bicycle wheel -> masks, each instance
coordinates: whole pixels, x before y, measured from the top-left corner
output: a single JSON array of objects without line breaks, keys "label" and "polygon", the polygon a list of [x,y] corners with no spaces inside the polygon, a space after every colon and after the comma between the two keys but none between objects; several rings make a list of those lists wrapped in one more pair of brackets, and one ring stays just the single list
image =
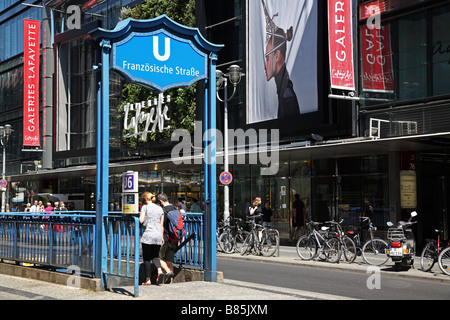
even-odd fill
[{"label": "bicycle wheel", "polygon": [[236,252],[240,253],[245,240],[248,237],[249,233],[248,231],[242,231],[237,234],[236,233],[235,242],[235,252]]},{"label": "bicycle wheel", "polygon": [[263,229],[263,234],[261,240],[261,252],[263,256],[271,256],[278,250],[279,246],[279,234],[277,230],[273,229],[265,229],[264,231]]},{"label": "bicycle wheel", "polygon": [[348,263],[352,263],[356,258],[357,254],[357,250],[356,246],[354,242],[350,237],[344,236],[342,239],[341,249],[343,254],[340,256],[344,258],[342,260]]},{"label": "bicycle wheel", "polygon": [[327,261],[332,263],[336,263],[339,261],[341,254],[340,241],[336,238],[332,238],[328,240],[327,239],[325,246],[325,252],[327,257]]},{"label": "bicycle wheel", "polygon": [[296,245],[297,253],[302,260],[304,260],[308,261],[312,259],[316,256],[317,252],[317,245],[314,239],[313,238],[306,235],[304,235],[299,238]]},{"label": "bicycle wheel", "polygon": [[420,263],[421,265],[421,269],[425,272],[426,272],[430,271],[433,267],[437,259],[436,260],[437,255],[434,244],[432,243],[427,243],[425,247],[423,249],[421,253]]},{"label": "bicycle wheel", "polygon": [[449,247],[445,249],[439,254],[438,260],[438,264],[443,273],[450,276],[450,247]]},{"label": "bicycle wheel", "polygon": [[388,261],[389,257],[387,253],[388,244],[384,241],[380,239],[374,239],[372,240],[368,240],[363,246],[362,251],[362,255],[365,262],[372,265],[377,266],[383,265]]},{"label": "bicycle wheel", "polygon": [[219,242],[222,249],[225,253],[229,254],[234,253],[236,242],[235,244],[235,239],[230,232],[223,232],[219,237]]},{"label": "bicycle wheel", "polygon": [[253,243],[253,233],[251,232],[249,232],[243,243],[241,247],[240,254],[242,255],[246,255],[244,254],[250,253]]}]

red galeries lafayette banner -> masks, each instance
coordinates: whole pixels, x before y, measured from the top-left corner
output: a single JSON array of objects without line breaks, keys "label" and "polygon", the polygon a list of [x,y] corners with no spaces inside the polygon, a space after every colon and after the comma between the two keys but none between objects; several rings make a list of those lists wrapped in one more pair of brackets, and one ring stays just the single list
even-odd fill
[{"label": "red galeries lafayette banner", "polygon": [[23,146],[40,147],[39,115],[39,69],[40,47],[40,21],[29,20],[25,19],[24,22],[24,101]]},{"label": "red galeries lafayette banner", "polygon": [[353,40],[352,17],[352,0],[328,0],[328,16],[329,38],[330,75],[332,88],[347,90],[355,90],[354,68],[353,55]]}]

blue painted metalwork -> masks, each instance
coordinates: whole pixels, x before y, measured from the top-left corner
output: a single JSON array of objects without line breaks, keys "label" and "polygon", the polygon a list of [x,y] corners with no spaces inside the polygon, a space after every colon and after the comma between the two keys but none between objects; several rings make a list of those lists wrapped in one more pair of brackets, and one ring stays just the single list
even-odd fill
[{"label": "blue painted metalwork", "polygon": [[67,268],[73,265],[77,265],[82,273],[92,274],[94,271],[94,261],[95,257],[93,247],[94,241],[93,237],[95,216],[90,212],[80,212],[80,214],[73,215],[65,214],[58,215],[45,213],[45,214],[12,213],[7,215],[0,215],[0,259],[9,260],[26,263],[36,264],[53,268]]},{"label": "blue painted metalwork", "polygon": [[[0,214],[0,259],[33,264],[54,269],[68,269],[76,265],[82,274],[95,276],[95,266],[101,257],[96,254],[96,212],[81,211],[69,213],[65,212],[39,213],[16,213]],[[104,276],[110,275],[132,279],[134,283],[135,297],[139,294],[138,282],[139,270],[139,262],[142,258],[140,251],[140,238],[142,234],[137,217],[117,214],[112,212],[103,218],[103,234],[105,238],[105,248],[106,262]],[[196,236],[192,239],[176,254],[174,262],[187,267],[205,269],[204,254],[205,250],[203,213],[184,213],[183,217],[185,225],[186,238],[195,232]]]},{"label": "blue painted metalwork", "polygon": [[104,273],[106,276],[110,275],[125,278],[132,278],[134,285],[134,293],[136,298],[139,294],[139,271],[140,249],[140,236],[139,221],[138,217],[128,216],[108,216],[104,218],[105,222],[105,228],[106,240],[108,251],[107,267]]},{"label": "blue painted metalwork", "polygon": [[190,240],[187,244],[178,251],[175,256],[174,263],[191,267],[198,267],[204,269],[205,265],[204,261],[204,241],[203,218],[203,213],[183,213],[183,218],[185,229],[185,238],[187,238],[192,234],[196,234],[194,238]]},{"label": "blue painted metalwork", "polygon": [[[94,40],[98,41],[102,49],[102,70],[101,99],[98,106],[98,116],[100,120],[97,131],[97,184],[97,241],[96,253],[102,257],[102,262],[97,262],[96,275],[102,277],[102,285],[107,281],[102,276],[106,271],[105,245],[102,224],[102,213],[107,212],[108,206],[108,196],[109,128],[109,119],[107,113],[109,109],[109,53],[111,46],[115,48],[124,41],[131,41],[130,35],[156,34],[160,31],[170,38],[185,41],[198,53],[202,54],[208,67],[207,84],[205,93],[206,97],[204,127],[205,131],[211,134],[209,142],[205,144],[205,204],[206,202],[205,215],[207,220],[204,240],[205,268],[205,281],[216,281],[216,239],[215,235],[216,225],[216,139],[215,135],[216,123],[216,68],[217,54],[223,46],[210,43],[203,37],[197,28],[190,28],[179,24],[164,15],[155,19],[147,20],[140,20],[128,19],[118,23],[114,30],[108,30],[97,28],[89,33]],[[121,74],[129,80],[147,86],[158,91],[188,85],[195,81],[181,82],[175,76],[172,82],[164,79],[165,83],[158,83],[145,78],[139,78],[136,73],[125,72]],[[205,75],[200,75],[194,80],[203,79]],[[123,71],[114,64],[117,71]]]},{"label": "blue painted metalwork", "polygon": [[216,84],[216,68],[217,54],[211,53],[210,55],[208,73],[209,71],[209,79],[206,84],[204,119],[204,173],[205,185],[204,189],[205,195],[205,240],[207,244],[205,247],[205,281],[217,282],[216,249],[216,181],[217,177],[216,170]]}]

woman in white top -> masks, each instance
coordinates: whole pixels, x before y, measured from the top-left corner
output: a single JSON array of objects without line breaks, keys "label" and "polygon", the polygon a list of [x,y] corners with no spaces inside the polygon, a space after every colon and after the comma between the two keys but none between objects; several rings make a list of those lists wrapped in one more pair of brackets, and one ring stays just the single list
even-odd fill
[{"label": "woman in white top", "polygon": [[154,203],[156,199],[155,195],[149,192],[145,192],[143,195],[143,206],[139,218],[140,223],[142,223],[145,229],[141,239],[146,279],[144,285],[151,285],[151,263],[153,262],[158,271],[157,284],[159,283],[159,278],[162,272],[159,256],[160,247],[163,243],[163,232],[164,214],[162,208]]}]

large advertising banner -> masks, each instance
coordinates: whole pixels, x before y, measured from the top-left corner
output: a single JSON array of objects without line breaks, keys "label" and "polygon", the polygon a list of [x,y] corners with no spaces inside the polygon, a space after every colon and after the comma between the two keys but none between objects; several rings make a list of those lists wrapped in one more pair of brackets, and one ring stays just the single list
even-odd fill
[{"label": "large advertising banner", "polygon": [[23,146],[40,147],[39,109],[39,78],[40,50],[40,21],[29,20],[25,19],[24,22],[24,100],[23,135]]},{"label": "large advertising banner", "polygon": [[330,74],[331,84],[331,88],[346,90],[355,90],[354,68],[353,49],[352,7],[352,0],[328,0],[328,19],[329,41]]},{"label": "large advertising banner", "polygon": [[317,68],[317,25],[318,5],[316,0],[248,0],[248,59],[247,64],[248,98],[247,123],[249,124],[278,119],[295,117],[304,114],[318,111]]}]

